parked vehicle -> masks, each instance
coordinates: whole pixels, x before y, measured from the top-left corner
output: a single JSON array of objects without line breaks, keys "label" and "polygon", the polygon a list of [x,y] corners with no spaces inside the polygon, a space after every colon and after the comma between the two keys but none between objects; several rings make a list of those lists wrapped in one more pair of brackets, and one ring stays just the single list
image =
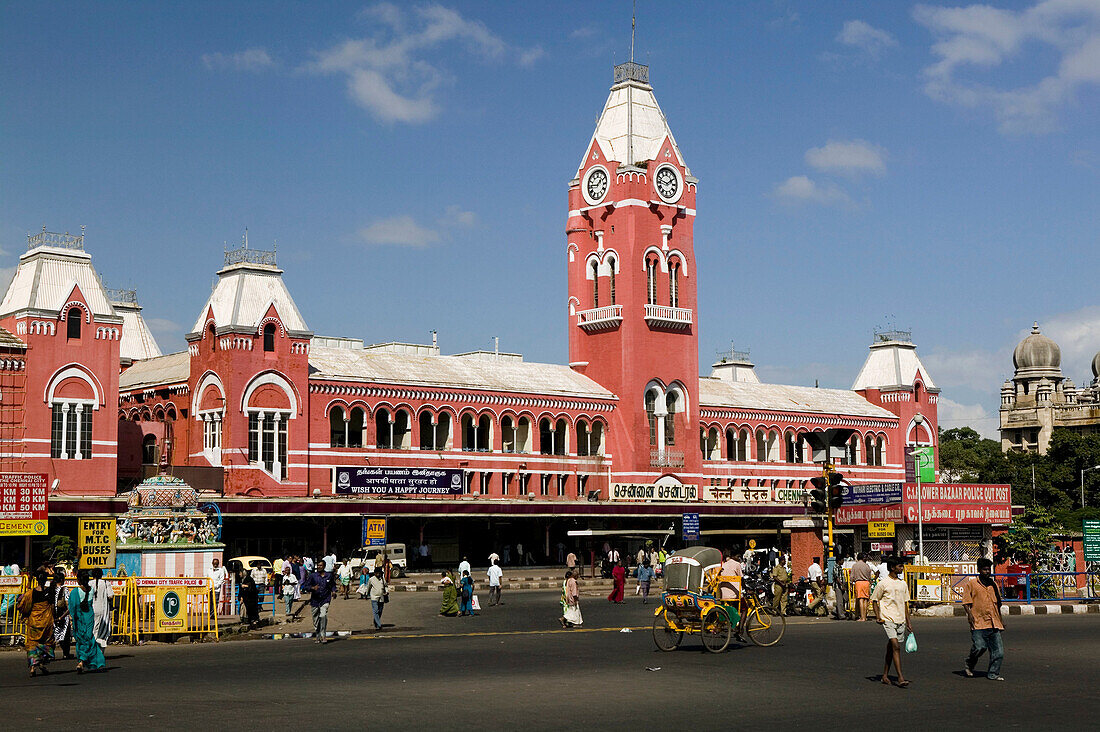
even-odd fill
[{"label": "parked vehicle", "polygon": [[225,562],[226,569],[234,576],[242,570],[242,569],[249,572],[256,567],[262,567],[265,571],[270,582],[273,566],[271,561],[264,557],[260,556],[241,556],[230,559]]},{"label": "parked vehicle", "polygon": [[404,576],[407,572],[407,563],[406,546],[402,543],[394,543],[379,547],[363,547],[353,552],[350,559],[350,565],[354,573],[358,573],[363,565],[367,565],[368,571],[373,572],[377,557],[384,552],[388,557],[392,565],[392,576],[397,577]]}]

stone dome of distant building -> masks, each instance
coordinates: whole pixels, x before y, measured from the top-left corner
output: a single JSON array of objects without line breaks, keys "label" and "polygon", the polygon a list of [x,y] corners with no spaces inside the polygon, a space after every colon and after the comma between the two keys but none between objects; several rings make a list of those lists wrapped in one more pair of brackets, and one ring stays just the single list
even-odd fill
[{"label": "stone dome of distant building", "polygon": [[1092,358],[1092,371],[1094,378],[1100,379],[1100,351]]},{"label": "stone dome of distant building", "polygon": [[1018,370],[1060,370],[1061,352],[1059,346],[1050,338],[1041,334],[1037,321],[1033,326],[1031,333],[1018,344],[1013,353],[1013,365]]}]

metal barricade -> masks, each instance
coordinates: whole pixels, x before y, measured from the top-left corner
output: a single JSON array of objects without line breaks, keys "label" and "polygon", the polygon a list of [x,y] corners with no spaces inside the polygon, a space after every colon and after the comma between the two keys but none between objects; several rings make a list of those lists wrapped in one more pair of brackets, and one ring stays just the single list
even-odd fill
[{"label": "metal barricade", "polygon": [[17,611],[18,598],[26,591],[26,575],[0,575],[0,638],[7,638],[10,644],[21,643],[25,633],[25,621]]},{"label": "metal barricade", "polygon": [[[212,634],[216,640],[219,636],[218,619],[210,580],[206,578],[133,577],[135,587],[137,624],[141,635],[160,633],[181,634]],[[179,602],[178,609],[167,618],[167,608],[158,606],[159,601],[163,606],[165,595],[170,592],[174,593]]]},{"label": "metal barricade", "polygon": [[954,576],[954,568],[949,566],[929,565],[906,565],[904,578],[909,586],[910,603],[933,604],[941,604],[951,602],[950,577]]}]

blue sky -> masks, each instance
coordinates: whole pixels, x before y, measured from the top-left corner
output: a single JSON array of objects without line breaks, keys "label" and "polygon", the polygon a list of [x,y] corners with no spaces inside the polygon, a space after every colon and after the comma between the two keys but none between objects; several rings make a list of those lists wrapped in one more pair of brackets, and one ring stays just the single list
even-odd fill
[{"label": "blue sky", "polygon": [[[309,326],[320,334],[425,343],[435,328],[445,353],[491,347],[491,337],[530,360],[566,362],[565,194],[606,97],[613,65],[629,55],[630,2],[356,4],[346,3],[15,3],[0,3],[0,266],[9,277],[30,230],[87,230],[86,246],[108,286],[135,288],[164,351],[179,350],[221,263],[223,242],[236,247],[246,226],[255,248],[278,242],[280,266]],[[995,5],[783,2],[661,4],[639,1],[636,60],[650,64],[650,81],[699,185],[696,233],[702,363],[731,343],[750,350],[765,381],[849,387],[876,327],[909,328],[943,396],[941,419],[994,433],[999,384],[1011,373],[1011,349],[1036,319],[1062,346],[1065,373],[1079,384],[1091,378],[1089,362],[1100,346],[1100,305],[1095,300],[1100,179],[1100,0],[1053,0]]]}]

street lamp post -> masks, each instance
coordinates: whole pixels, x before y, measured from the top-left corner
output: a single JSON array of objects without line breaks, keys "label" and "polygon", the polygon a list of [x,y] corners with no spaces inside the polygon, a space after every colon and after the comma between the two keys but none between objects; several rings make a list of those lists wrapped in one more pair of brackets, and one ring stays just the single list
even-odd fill
[{"label": "street lamp post", "polygon": [[1100,465],[1087,468],[1081,470],[1080,488],[1081,506],[1083,509],[1085,506],[1085,474],[1088,472],[1100,469]]},{"label": "street lamp post", "polygon": [[923,547],[923,517],[921,487],[921,474],[920,429],[923,423],[924,418],[922,414],[918,413],[913,416],[913,421],[916,427],[916,441],[913,456],[914,469],[916,481],[917,495],[918,521],[918,548],[919,562],[925,562]]}]

